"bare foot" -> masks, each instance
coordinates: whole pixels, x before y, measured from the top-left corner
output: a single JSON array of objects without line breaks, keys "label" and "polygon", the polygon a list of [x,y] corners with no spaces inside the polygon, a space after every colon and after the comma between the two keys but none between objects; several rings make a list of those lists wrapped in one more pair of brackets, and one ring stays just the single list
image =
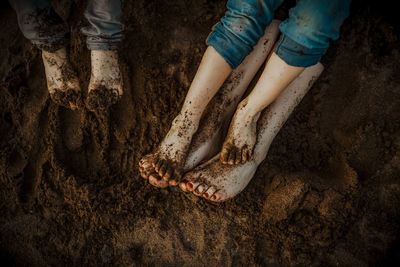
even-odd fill
[{"label": "bare foot", "polygon": [[220,159],[223,164],[235,165],[249,161],[253,160],[253,152],[254,146],[256,142],[256,133],[257,121],[259,117],[260,112],[255,116],[248,115],[248,112],[246,108],[246,102],[241,102],[234,116],[230,125],[228,133],[223,145],[220,156]]},{"label": "bare foot", "polygon": [[[222,141],[222,133],[225,132],[226,126],[223,122],[227,121],[226,117],[230,117],[233,111],[229,114],[214,112],[216,108],[226,106],[222,103],[217,103],[221,99],[217,98],[210,103],[215,108],[207,111],[198,130],[194,136],[182,171],[186,172],[192,169],[200,163],[201,161],[210,159],[214,155],[220,150],[220,145]],[[140,175],[145,179],[149,179],[149,182],[154,186],[163,188],[169,185],[169,184],[173,186],[177,185],[176,179],[165,180],[159,175],[154,166],[154,162],[157,160],[156,154],[148,154],[140,160],[139,165]],[[167,176],[172,178],[172,175]]]},{"label": "bare foot", "polygon": [[189,191],[198,196],[202,196],[212,201],[217,202],[225,201],[235,196],[245,188],[254,175],[257,169],[259,163],[255,161],[245,162],[247,163],[235,166],[221,164],[219,159],[219,155],[218,155],[193,170],[185,175],[181,184],[180,182],[180,188],[184,191]]},{"label": "bare foot", "polygon": [[88,89],[88,96],[86,100],[86,105],[88,109],[94,112],[106,110],[120,99],[123,93],[123,88],[118,59],[118,54],[116,50],[91,50],[91,77]]},{"label": "bare foot", "polygon": [[274,52],[273,52],[267,61],[263,72],[256,85],[251,92],[239,105],[230,126],[229,131],[220,154],[221,163],[231,165],[243,163],[252,160],[254,147],[256,140],[256,129],[257,121],[261,112],[277,98],[287,87],[305,68],[289,65]]},{"label": "bare foot", "polygon": [[80,105],[81,97],[81,92],[78,78],[69,61],[67,55],[66,48],[62,48],[54,52],[48,52],[42,49],[42,57],[45,69],[47,84],[51,99],[56,103],[62,106],[69,108],[73,110],[77,109]]}]

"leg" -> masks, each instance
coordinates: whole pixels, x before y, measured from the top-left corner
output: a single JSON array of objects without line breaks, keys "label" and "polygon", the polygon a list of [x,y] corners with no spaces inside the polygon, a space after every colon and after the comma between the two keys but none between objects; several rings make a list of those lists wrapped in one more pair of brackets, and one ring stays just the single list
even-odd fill
[{"label": "leg", "polygon": [[146,157],[153,158],[152,164],[159,175],[165,180],[179,179],[186,160],[188,150],[194,134],[197,131],[202,114],[211,99],[220,87],[232,70],[236,68],[241,62],[251,51],[253,47],[258,41],[263,34],[265,28],[271,21],[274,8],[274,1],[257,1],[253,0],[249,1],[229,0],[227,5],[228,9],[225,17],[214,28],[207,41],[208,47],[204,55],[198,71],[190,88],[181,111],[177,117],[173,121],[171,129],[157,150],[154,157]]},{"label": "leg", "polygon": [[42,50],[43,63],[44,63],[48,89],[51,97],[57,104],[74,109],[78,108],[80,101],[80,88],[77,76],[68,59],[66,48],[68,41],[68,26],[58,15],[47,0],[29,1],[31,0],[10,0],[10,3],[16,11],[20,28],[25,37],[29,39],[32,43]]},{"label": "leg", "polygon": [[122,9],[120,0],[89,0],[85,15],[89,22],[90,26],[82,28],[82,32],[86,35],[88,49],[91,50],[91,77],[88,89],[88,97],[86,103],[88,108],[93,111],[101,111],[116,103],[123,93],[123,88],[119,65],[117,49],[118,45],[122,38],[123,24],[121,23]]},{"label": "leg", "polygon": [[8,0],[17,14],[19,27],[25,37],[40,49],[50,52],[54,52],[68,45],[68,40],[67,36],[69,32],[68,30],[68,26],[53,9],[49,1],[47,0]]},{"label": "leg", "polygon": [[179,184],[183,190],[193,191],[196,195],[205,197],[213,201],[224,201],[235,196],[245,188],[255,173],[259,165],[265,158],[269,148],[273,140],[292,112],[304,96],[321,73],[324,68],[320,63],[304,70],[279,96],[260,116],[259,129],[254,152],[254,160],[240,165],[226,165],[221,163],[218,155],[202,165],[187,174],[183,177],[189,182]]},{"label": "leg", "polygon": [[180,175],[185,163],[188,150],[194,134],[197,131],[202,114],[211,99],[221,86],[232,70],[226,61],[217,53],[213,47],[208,47],[203,57],[202,61],[185,99],[182,109],[172,123],[171,129],[161,143],[156,152],[154,160],[152,164],[156,171],[167,182],[172,176],[175,180],[180,179]]},{"label": "leg", "polygon": [[298,5],[291,10],[289,19],[283,23],[280,28],[285,35],[278,44],[275,52],[268,61],[263,74],[259,82],[249,96],[240,103],[231,123],[228,134],[225,140],[221,153],[221,162],[225,164],[239,164],[251,160],[256,139],[256,125],[260,112],[273,101],[288,84],[306,67],[316,64],[328,48],[330,39],[338,38],[340,26],[348,13],[349,0],[337,0],[327,3],[316,0],[304,0],[298,1]]},{"label": "leg", "polygon": [[[250,83],[270,52],[276,40],[278,33],[279,21],[275,20],[266,28],[265,33],[253,50],[233,72],[215,96],[210,102],[205,111],[200,122],[199,129],[193,137],[184,168],[184,172],[190,171],[202,161],[210,159],[219,152],[223,135],[226,131],[229,122],[237,105]],[[164,187],[168,186],[168,182],[162,180],[152,167],[153,156],[150,154],[143,158],[139,163],[141,176],[157,187]]]},{"label": "leg", "polygon": [[287,86],[291,82],[305,69],[301,67],[294,67],[287,64],[273,52],[266,65],[262,75],[250,95],[239,104],[231,123],[229,130],[221,151],[220,158],[222,163],[232,165],[246,162],[253,159],[253,150],[256,140],[256,127],[260,112],[276,98]]}]

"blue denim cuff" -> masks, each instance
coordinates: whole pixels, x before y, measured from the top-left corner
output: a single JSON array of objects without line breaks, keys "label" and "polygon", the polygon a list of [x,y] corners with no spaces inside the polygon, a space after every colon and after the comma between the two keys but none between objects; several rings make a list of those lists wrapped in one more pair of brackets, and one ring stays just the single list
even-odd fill
[{"label": "blue denim cuff", "polygon": [[285,35],[282,35],[281,39],[278,42],[278,44],[275,49],[275,53],[290,66],[303,67],[308,67],[317,64],[328,48],[308,48],[296,42]]},{"label": "blue denim cuff", "polygon": [[218,23],[214,28],[212,32],[207,39],[206,44],[213,47],[227,62],[231,67],[234,70],[254,48],[245,43],[239,38],[232,33],[223,26],[222,23]]},{"label": "blue denim cuff", "polygon": [[83,27],[81,30],[84,35],[86,35],[86,40],[87,46],[89,50],[116,50],[118,47],[122,38],[122,27],[115,31],[109,34],[100,33],[100,32],[101,31],[96,28],[91,26],[86,26],[88,27]]},{"label": "blue denim cuff", "polygon": [[117,50],[120,43],[120,41],[103,40],[96,37],[87,37],[87,48],[90,50]]}]

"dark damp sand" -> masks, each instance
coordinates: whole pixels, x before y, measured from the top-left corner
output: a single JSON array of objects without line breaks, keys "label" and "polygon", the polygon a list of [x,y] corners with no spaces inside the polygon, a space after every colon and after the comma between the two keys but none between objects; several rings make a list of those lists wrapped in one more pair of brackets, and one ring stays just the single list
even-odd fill
[{"label": "dark damp sand", "polygon": [[[183,100],[190,81],[193,77],[205,48],[204,41],[212,26],[224,12],[225,1],[139,1],[126,1],[125,14],[126,31],[120,52],[125,87],[124,96],[108,113],[99,115],[85,110],[73,111],[54,105],[48,96],[40,53],[29,44],[18,30],[14,12],[3,2],[0,11],[0,75],[0,252],[1,259],[23,265],[140,265],[144,264],[210,266],[253,265],[343,265],[354,266],[390,263],[399,254],[400,184],[400,60],[397,19],[392,8],[359,1],[353,2],[353,15],[345,22],[341,39],[334,43],[323,60],[326,70],[277,136],[266,159],[249,185],[238,197],[224,204],[216,205],[173,188],[162,190],[155,189],[139,177],[137,162],[144,155],[153,150],[165,135]],[[71,61],[77,71],[85,96],[90,74],[90,56],[79,28],[86,23],[82,15],[85,5],[62,0],[55,9],[72,24]],[[287,14],[287,5],[278,13]]]}]

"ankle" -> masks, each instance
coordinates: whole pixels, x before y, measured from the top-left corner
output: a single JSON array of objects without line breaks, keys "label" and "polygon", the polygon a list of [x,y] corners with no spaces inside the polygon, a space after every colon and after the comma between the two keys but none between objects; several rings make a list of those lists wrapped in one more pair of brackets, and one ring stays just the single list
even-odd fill
[{"label": "ankle", "polygon": [[198,117],[189,112],[191,111],[183,112],[181,111],[175,118],[172,123],[172,126],[175,127],[185,127],[185,131],[194,133],[197,129],[199,124],[200,118],[196,118]]}]

